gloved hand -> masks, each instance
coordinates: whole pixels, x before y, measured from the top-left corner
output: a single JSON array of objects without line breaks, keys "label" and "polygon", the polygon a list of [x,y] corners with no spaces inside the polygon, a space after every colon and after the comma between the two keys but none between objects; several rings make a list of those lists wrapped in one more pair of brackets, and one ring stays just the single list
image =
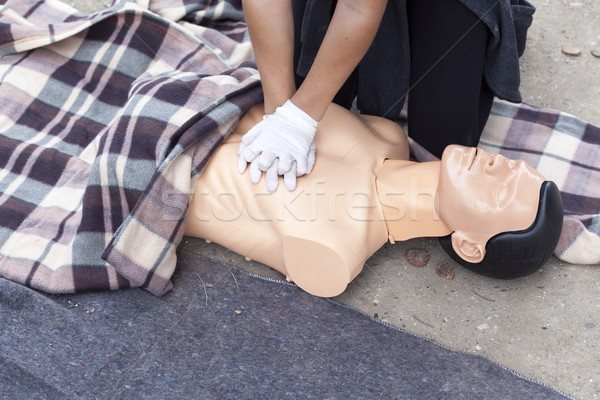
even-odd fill
[{"label": "gloved hand", "polygon": [[[272,193],[277,189],[279,181],[278,168],[278,159],[275,159],[273,163],[266,171],[265,177],[267,190]],[[283,174],[286,187],[289,191],[293,191],[296,187],[296,178],[297,176],[296,163],[293,161],[291,169]],[[259,182],[262,172],[258,166],[258,160],[256,159],[250,163],[250,176],[251,182],[255,184]],[[307,159],[307,170],[306,174],[310,173],[314,165],[316,153],[316,143],[314,140],[310,147]],[[243,166],[244,170],[247,164],[244,160]]]},{"label": "gloved hand", "polygon": [[238,152],[238,169],[242,174],[247,167],[247,163],[251,163],[250,170],[251,181],[256,184],[260,179],[262,171],[266,171],[267,190],[272,191],[276,190],[278,183],[278,176],[283,175],[286,186],[289,191],[295,189],[297,176],[301,176],[310,172],[314,164],[316,149],[314,140],[317,124],[315,120],[288,100],[283,106],[277,108],[275,113],[267,116],[243,136]]}]

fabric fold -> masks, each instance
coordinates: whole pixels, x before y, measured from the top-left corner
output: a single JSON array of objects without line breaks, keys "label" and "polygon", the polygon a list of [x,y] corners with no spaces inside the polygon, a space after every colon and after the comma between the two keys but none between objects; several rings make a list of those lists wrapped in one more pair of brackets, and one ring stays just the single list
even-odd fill
[{"label": "fabric fold", "polygon": [[[175,250],[181,238],[194,176],[200,173],[211,154],[247,109],[262,100],[258,74],[240,21],[223,21],[222,9],[239,10],[238,1],[203,4],[184,18],[224,27],[220,30],[198,25],[197,32],[162,17],[132,1],[121,1],[98,13],[84,15],[55,0],[40,2],[8,1],[0,11],[2,19],[9,22],[0,26],[3,56],[0,60],[0,100],[2,107],[0,146],[0,274],[13,280],[49,292],[59,293],[141,286],[159,296],[171,288],[170,279],[176,264]],[[185,2],[171,2],[171,9],[187,10]],[[22,16],[17,24],[14,15]]]}]

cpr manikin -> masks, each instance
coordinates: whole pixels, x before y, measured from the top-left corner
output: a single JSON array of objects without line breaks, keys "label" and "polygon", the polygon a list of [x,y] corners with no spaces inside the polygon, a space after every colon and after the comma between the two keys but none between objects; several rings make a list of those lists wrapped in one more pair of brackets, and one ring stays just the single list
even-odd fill
[{"label": "cpr manikin", "polygon": [[[562,205],[557,187],[522,161],[515,161],[474,148],[448,146],[441,161],[422,163],[408,161],[408,144],[404,133],[398,125],[388,120],[354,114],[343,108],[332,104],[320,123],[316,137],[318,152],[312,173],[298,179],[296,189],[290,193],[281,183],[274,193],[268,193],[263,182],[254,185],[231,164],[243,134],[262,118],[262,110],[256,106],[244,116],[236,129],[214,154],[199,179],[189,207],[186,235],[207,239],[278,270],[306,291],[314,295],[328,297],[340,294],[362,269],[364,262],[388,240],[392,242],[418,237],[442,237],[442,246],[453,258],[469,268],[485,275],[501,278],[512,278],[533,272],[546,260],[556,245],[562,222]],[[504,235],[509,235],[509,248],[523,238],[525,251],[515,263],[504,251],[492,250],[494,260],[485,255],[493,241],[502,240]]]}]

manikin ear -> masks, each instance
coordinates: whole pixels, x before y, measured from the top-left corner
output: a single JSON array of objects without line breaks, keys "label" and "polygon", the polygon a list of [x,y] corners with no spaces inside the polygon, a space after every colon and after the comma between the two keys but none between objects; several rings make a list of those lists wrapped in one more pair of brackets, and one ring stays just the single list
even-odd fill
[{"label": "manikin ear", "polygon": [[485,255],[485,243],[481,243],[480,241],[470,238],[467,232],[455,231],[451,235],[452,246],[455,252],[464,260],[471,263],[478,263],[482,261]]}]

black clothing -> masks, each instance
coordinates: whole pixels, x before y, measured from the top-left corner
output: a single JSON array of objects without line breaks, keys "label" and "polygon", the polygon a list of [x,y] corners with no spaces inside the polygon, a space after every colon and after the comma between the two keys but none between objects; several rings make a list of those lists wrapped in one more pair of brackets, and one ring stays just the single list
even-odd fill
[{"label": "black clothing", "polygon": [[476,16],[459,2],[447,0],[409,0],[408,5],[411,70],[408,109],[408,129],[410,137],[439,158],[448,144],[459,144],[471,147],[476,147],[490,112],[494,96],[484,79],[486,46],[488,38],[488,29]]},{"label": "black clothing", "polygon": [[[526,32],[531,23],[534,7],[524,0],[389,0],[380,26],[373,43],[356,69],[337,94],[334,102],[349,108],[356,96],[357,107],[362,113],[396,119],[409,93],[408,134],[434,154],[440,156],[444,148],[451,143],[473,146],[477,144],[490,111],[494,95],[513,102],[520,102],[518,57],[524,52]],[[296,84],[300,85],[310,68],[325,34],[335,6],[335,0],[294,0]]]}]

